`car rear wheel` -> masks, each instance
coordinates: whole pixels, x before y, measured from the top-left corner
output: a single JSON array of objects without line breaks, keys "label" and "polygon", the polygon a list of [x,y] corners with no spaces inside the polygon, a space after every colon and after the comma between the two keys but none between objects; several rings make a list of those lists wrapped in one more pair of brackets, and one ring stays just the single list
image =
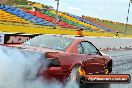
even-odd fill
[{"label": "car rear wheel", "polygon": [[85,84],[85,78],[83,76],[85,75],[85,71],[83,70],[81,66],[75,66],[72,70],[70,76],[69,77],[69,81],[76,81],[79,85],[80,86]]}]

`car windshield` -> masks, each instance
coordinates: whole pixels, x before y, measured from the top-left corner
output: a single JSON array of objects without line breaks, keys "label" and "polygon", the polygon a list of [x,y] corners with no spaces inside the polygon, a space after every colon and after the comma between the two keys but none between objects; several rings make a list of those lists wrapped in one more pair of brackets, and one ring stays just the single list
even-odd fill
[{"label": "car windshield", "polygon": [[48,48],[58,50],[63,50],[63,51],[72,43],[73,39],[68,38],[59,36],[55,36],[51,35],[53,36],[49,35],[39,35],[41,36],[34,37],[34,38],[29,40],[22,44],[25,44],[23,45],[37,46]]}]

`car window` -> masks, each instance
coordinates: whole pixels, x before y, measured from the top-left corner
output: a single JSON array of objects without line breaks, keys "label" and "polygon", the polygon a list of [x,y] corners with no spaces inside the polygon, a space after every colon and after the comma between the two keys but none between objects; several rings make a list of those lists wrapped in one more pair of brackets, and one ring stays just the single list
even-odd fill
[{"label": "car window", "polygon": [[80,43],[78,46],[78,52],[79,54],[83,54],[84,53],[83,50],[82,45]]},{"label": "car window", "polygon": [[97,54],[98,50],[97,49],[92,43],[88,42],[81,42],[82,47],[85,54]]},{"label": "car window", "polygon": [[35,37],[29,40],[22,44],[25,44],[23,45],[37,46],[44,47],[57,50],[65,50],[73,41],[73,39],[63,37],[59,36],[55,36],[45,35],[42,35]]}]

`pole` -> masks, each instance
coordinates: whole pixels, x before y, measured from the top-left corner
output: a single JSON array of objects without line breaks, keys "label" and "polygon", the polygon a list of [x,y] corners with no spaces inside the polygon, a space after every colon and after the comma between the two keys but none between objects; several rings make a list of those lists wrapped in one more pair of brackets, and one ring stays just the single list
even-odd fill
[{"label": "pole", "polygon": [[57,5],[55,18],[55,29],[56,29],[58,21],[58,14],[59,4],[59,0],[54,0],[57,1]]},{"label": "pole", "polygon": [[128,23],[130,10],[132,0],[130,0],[128,10],[127,18],[125,19],[127,19],[126,22],[125,35],[127,33]]}]

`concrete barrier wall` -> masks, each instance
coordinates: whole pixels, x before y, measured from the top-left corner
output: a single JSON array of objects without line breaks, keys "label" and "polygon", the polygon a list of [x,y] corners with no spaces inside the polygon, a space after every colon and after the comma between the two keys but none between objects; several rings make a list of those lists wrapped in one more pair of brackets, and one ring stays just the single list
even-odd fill
[{"label": "concrete barrier wall", "polygon": [[[132,38],[120,38],[106,37],[98,37],[87,36],[83,37],[78,37],[81,38],[85,39],[93,43],[98,49],[103,49],[101,50],[108,49],[113,49],[128,48],[132,48]],[[14,36],[15,35],[11,34],[6,33],[8,34],[0,33],[0,44],[5,44],[5,40],[8,40],[9,38],[5,36],[9,35],[12,36],[10,35]],[[16,38],[18,38],[12,41],[17,41],[18,39],[19,38],[15,37]]]},{"label": "concrete barrier wall", "polygon": [[105,37],[83,37],[93,43],[98,49],[114,49],[127,48],[132,48],[132,38],[119,38]]}]

